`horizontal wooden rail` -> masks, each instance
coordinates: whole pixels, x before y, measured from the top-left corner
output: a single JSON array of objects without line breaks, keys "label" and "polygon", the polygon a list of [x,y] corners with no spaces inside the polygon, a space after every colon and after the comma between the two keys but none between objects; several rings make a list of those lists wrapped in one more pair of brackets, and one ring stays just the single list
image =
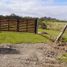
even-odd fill
[{"label": "horizontal wooden rail", "polygon": [[0,20],[0,31],[11,31],[24,32],[30,32],[37,33],[37,19],[21,19],[23,20],[17,19],[7,19],[9,20],[5,19],[1,19],[3,20]]}]

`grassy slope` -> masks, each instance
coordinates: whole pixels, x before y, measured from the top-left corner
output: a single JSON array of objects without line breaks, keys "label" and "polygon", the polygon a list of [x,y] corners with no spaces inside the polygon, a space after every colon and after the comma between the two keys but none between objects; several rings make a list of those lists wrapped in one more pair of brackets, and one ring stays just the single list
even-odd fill
[{"label": "grassy slope", "polygon": [[[61,31],[53,30],[45,30],[39,29],[40,32],[47,32],[49,34],[47,35],[44,34],[44,36],[46,36],[51,39],[54,40],[55,40],[57,36],[58,36]],[[64,40],[64,42],[67,42],[67,32],[65,32],[63,36]]]},{"label": "grassy slope", "polygon": [[[51,30],[45,30],[39,29],[39,32],[43,32],[44,31],[48,33],[49,34],[43,34],[43,36],[41,35],[31,33],[27,33],[15,32],[0,32],[0,43],[50,43],[52,38],[52,40],[55,40],[57,36],[60,32],[59,31]],[[67,37],[65,36],[67,36],[65,32],[64,37],[65,41],[67,41]]]},{"label": "grassy slope", "polygon": [[67,23],[67,22],[48,22],[42,21],[45,23],[46,23],[48,28],[52,30],[57,30],[61,31],[63,28]]},{"label": "grassy slope", "polygon": [[0,32],[0,43],[44,43],[42,42],[46,43],[50,41],[44,37],[41,36],[41,35],[29,33],[25,33],[15,32]]},{"label": "grassy slope", "polygon": [[[56,38],[62,30],[67,23],[67,22],[46,22],[44,21],[42,22],[47,24],[47,28],[50,29],[45,31],[49,33],[52,38],[53,36],[53,39],[57,39]],[[67,29],[63,36],[65,42],[67,42]],[[40,31],[43,31],[41,28]]]}]

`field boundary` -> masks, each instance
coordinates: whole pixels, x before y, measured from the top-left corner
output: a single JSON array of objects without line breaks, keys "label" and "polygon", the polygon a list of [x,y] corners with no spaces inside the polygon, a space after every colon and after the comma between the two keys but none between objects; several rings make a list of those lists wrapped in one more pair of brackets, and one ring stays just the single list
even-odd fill
[{"label": "field boundary", "polygon": [[30,18],[32,19],[28,18],[24,18],[20,19],[0,19],[0,31],[13,31],[20,32],[24,32],[37,33],[37,19],[35,18]]}]

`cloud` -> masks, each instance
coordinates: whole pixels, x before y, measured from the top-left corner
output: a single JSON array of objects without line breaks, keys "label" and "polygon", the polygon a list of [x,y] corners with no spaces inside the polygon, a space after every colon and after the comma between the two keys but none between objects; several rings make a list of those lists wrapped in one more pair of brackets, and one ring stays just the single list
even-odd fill
[{"label": "cloud", "polygon": [[55,17],[61,19],[65,19],[66,21],[67,17],[66,15],[67,13],[67,5],[57,5],[55,4],[55,0],[1,0],[0,3],[0,14],[6,15],[9,14],[14,13],[18,15],[25,16],[34,16],[39,17],[46,16]]}]

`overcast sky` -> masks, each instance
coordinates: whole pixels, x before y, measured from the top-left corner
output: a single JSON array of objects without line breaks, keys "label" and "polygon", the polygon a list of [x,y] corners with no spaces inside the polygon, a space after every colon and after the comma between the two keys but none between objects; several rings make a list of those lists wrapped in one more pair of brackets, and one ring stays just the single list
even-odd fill
[{"label": "overcast sky", "polygon": [[67,0],[0,0],[0,15],[11,15],[9,14],[14,13],[21,16],[27,16],[40,17],[44,17],[44,16],[56,18],[60,19],[64,19],[67,20]]}]

